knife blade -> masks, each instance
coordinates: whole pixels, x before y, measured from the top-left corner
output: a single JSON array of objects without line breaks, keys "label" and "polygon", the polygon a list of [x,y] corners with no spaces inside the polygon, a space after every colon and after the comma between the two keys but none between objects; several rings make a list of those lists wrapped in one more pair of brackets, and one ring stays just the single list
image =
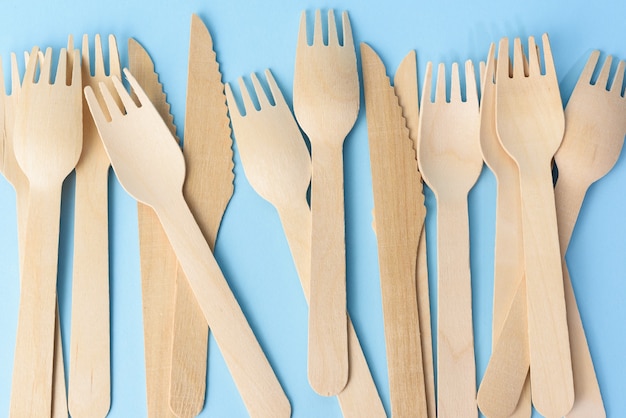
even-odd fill
[{"label": "knife blade", "polygon": [[[426,230],[425,225],[426,213],[425,198],[423,192],[423,180],[419,169],[415,174],[419,182],[418,209],[417,228],[421,230],[417,258],[417,292],[422,354],[425,383],[425,387],[429,418],[435,418],[436,412],[433,353],[428,275],[427,258]],[[417,159],[417,139],[419,120],[419,107],[416,52],[412,50],[401,62],[394,77],[394,90],[402,109],[402,113],[405,119],[414,151]]]},{"label": "knife blade", "polygon": [[[138,215],[142,286],[147,401],[148,417],[175,417],[169,406],[169,398],[171,359],[171,346],[173,329],[175,282],[177,267],[177,260],[159,220],[153,209],[138,202]],[[135,40],[131,38],[128,44],[128,56],[130,69],[174,135],[176,130],[166,97],[151,58],[142,46]]]},{"label": "knife blade", "polygon": [[[184,144],[183,153],[187,169],[183,192],[186,200],[211,249],[214,249],[221,221],[234,190],[233,158],[231,132],[225,93],[211,35],[201,18],[194,14],[191,19]],[[203,407],[206,388],[206,374],[208,327],[180,267],[177,275],[170,394],[170,408],[180,417],[192,417],[197,415]]]},{"label": "knife blade", "polygon": [[419,317],[417,297],[416,274],[417,257],[421,227],[418,222],[420,209],[420,188],[416,156],[406,123],[398,99],[387,75],[383,62],[369,45],[361,43],[361,53],[373,190],[376,234],[377,238],[384,323],[392,416],[427,416],[427,411],[421,343],[419,332]]}]

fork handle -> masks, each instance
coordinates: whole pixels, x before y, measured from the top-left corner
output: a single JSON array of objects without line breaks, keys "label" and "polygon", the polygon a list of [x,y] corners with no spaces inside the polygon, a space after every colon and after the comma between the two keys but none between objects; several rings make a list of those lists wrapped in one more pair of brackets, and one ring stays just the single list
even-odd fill
[{"label": "fork handle", "polygon": [[183,197],[181,192],[180,196],[174,196],[168,201],[169,206],[155,209],[176,255],[217,343],[251,417],[265,417],[270,418],[289,417],[291,413],[290,404],[241,309],[226,281],[201,231]]},{"label": "fork handle", "polygon": [[[342,413],[345,418],[386,418],[386,413],[379,395],[351,320],[348,317],[348,355],[350,367],[350,376],[346,386],[337,396]],[[304,198],[299,204],[286,208],[277,208],[289,246],[298,274],[305,297],[308,303],[310,298],[311,212]]]},{"label": "fork handle", "polygon": [[30,191],[24,249],[19,309],[10,406],[10,417],[31,417],[35,418],[51,416],[56,307],[57,264],[61,205],[61,185],[39,187],[31,185]]},{"label": "fork handle", "polygon": [[472,315],[468,204],[466,195],[458,197],[437,196],[437,224],[438,312],[437,348],[438,356],[437,364],[438,378],[438,416],[442,418],[457,417],[476,417],[478,413],[475,401],[476,397],[476,383]]},{"label": "fork handle", "polygon": [[342,146],[332,147],[323,143],[312,147],[311,218],[312,216],[310,305],[308,328],[308,376],[311,387],[321,396],[333,396],[341,392],[347,383],[349,373],[346,304],[345,225],[344,209],[343,158]]},{"label": "fork handle", "polygon": [[529,346],[531,370],[531,387],[533,403],[536,409],[544,416],[565,416],[574,403],[574,392],[569,339],[568,332],[561,260],[551,168],[549,162],[541,165],[537,162],[537,167],[520,167],[520,180],[522,199],[522,216],[527,292]]}]

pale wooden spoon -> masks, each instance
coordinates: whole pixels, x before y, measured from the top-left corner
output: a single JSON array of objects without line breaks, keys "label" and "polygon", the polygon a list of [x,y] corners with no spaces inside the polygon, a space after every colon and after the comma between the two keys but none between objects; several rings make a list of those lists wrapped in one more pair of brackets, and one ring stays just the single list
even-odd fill
[{"label": "pale wooden spoon", "polygon": [[[307,148],[294,118],[279,88],[270,71],[266,69],[265,73],[274,101],[272,106],[256,75],[250,76],[261,108],[256,111],[244,82],[240,79],[240,87],[246,112],[245,117],[241,114],[236,104],[230,84],[226,84],[226,93],[233,130],[235,134],[245,174],[255,191],[275,207],[280,218],[298,274],[305,297],[308,302],[310,297],[311,213],[305,196],[311,178],[311,163]],[[346,387],[337,396],[344,418],[386,417],[385,411],[352,323],[348,317],[348,355],[350,366],[350,376]]]},{"label": "pale wooden spoon", "polygon": [[424,179],[436,195],[437,200],[438,272],[438,383],[438,415],[442,417],[477,416],[475,368],[471,297],[471,275],[469,263],[469,225],[467,196],[480,174],[483,163],[479,140],[480,121],[477,92],[473,64],[468,60],[465,65],[466,83],[466,100],[462,102],[458,63],[452,66],[450,102],[446,102],[445,69],[443,64],[439,64],[435,101],[431,102],[432,62],[427,65],[422,98],[418,144],[418,158],[420,170]]},{"label": "pale wooden spoon", "polygon": [[256,417],[288,417],[291,413],[290,404],[242,311],[227,283],[182,194],[182,187],[185,176],[185,165],[181,151],[158,113],[129,71],[125,70],[125,74],[139,102],[139,107],[125,90],[120,80],[114,77],[114,86],[126,110],[123,114],[105,85],[99,84],[111,118],[107,119],[90,86],[84,89],[87,101],[114,169],[122,185],[135,199],[153,207],[159,218],[220,349],[250,415]]}]

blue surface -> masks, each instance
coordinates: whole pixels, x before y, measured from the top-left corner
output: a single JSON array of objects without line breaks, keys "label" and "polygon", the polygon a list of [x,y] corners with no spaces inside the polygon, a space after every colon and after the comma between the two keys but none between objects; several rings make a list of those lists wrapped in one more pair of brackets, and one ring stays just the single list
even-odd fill
[{"label": "blue surface", "polygon": [[[123,66],[127,64],[126,51],[127,39],[134,36],[150,52],[170,100],[180,136],[184,136],[183,127],[190,16],[198,12],[212,33],[224,81],[233,82],[240,76],[270,68],[291,104],[295,48],[301,10],[321,9],[349,10],[356,42],[368,42],[381,56],[391,74],[409,49],[417,50],[420,83],[428,60],[446,62],[484,59],[490,42],[496,42],[503,36],[538,36],[548,31],[565,102],[592,48],[626,59],[626,3],[604,0],[591,3],[578,0],[566,2],[531,0],[523,2],[456,1],[300,1],[129,1],[83,2],[66,0],[5,2],[0,17],[0,48],[7,86],[9,53],[30,50],[33,45],[63,48],[69,34],[115,34],[120,45]],[[319,397],[309,388],[306,377],[306,339],[307,309],[276,211],[251,190],[235,153],[235,193],[224,218],[215,255],[292,403],[293,417],[341,417],[336,399]],[[623,299],[626,294],[626,163],[622,156],[613,171],[589,190],[570,246],[568,261],[598,378],[609,417],[626,416],[626,362],[622,361],[626,336],[626,309]],[[364,108],[345,144],[347,257],[349,309],[383,402],[389,413],[389,401],[375,237],[371,229],[372,195]],[[111,244],[112,394],[111,417],[140,417],[146,415],[140,280],[135,202],[122,190],[112,174],[110,188]],[[471,256],[477,372],[479,382],[490,355],[495,195],[495,179],[486,167],[470,196]],[[0,179],[0,417],[8,411],[19,292],[14,192],[8,182]],[[202,417],[239,417],[247,414],[214,341],[211,338],[207,401]],[[68,353],[71,290],[73,177],[69,178],[64,192],[59,287],[66,360]],[[435,293],[436,204],[433,194],[427,191],[429,256],[432,297]]]}]

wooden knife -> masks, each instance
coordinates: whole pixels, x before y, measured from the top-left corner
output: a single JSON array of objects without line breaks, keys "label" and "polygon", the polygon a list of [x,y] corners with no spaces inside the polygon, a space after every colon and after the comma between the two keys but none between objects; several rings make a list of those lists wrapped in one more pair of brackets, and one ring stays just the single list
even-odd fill
[{"label": "wooden knife", "polygon": [[[138,202],[138,215],[142,286],[146,380],[148,417],[171,418],[175,417],[169,406],[169,399],[171,360],[171,348],[173,328],[175,283],[177,268],[177,259],[162,228],[160,221],[153,209]],[[138,42],[131,38],[128,45],[128,56],[130,69],[175,136],[176,130],[166,97],[150,56]]]},{"label": "wooden knife", "polygon": [[425,390],[416,282],[417,253],[423,224],[418,221],[423,208],[416,156],[406,123],[398,99],[387,75],[384,64],[372,48],[362,42],[361,52],[374,200],[375,226],[378,245],[378,250],[391,406],[393,417],[428,416]]},{"label": "wooden knife", "polygon": [[[234,191],[233,157],[231,132],[225,93],[211,35],[201,19],[194,13],[191,20],[191,33],[188,62],[188,76],[184,141],[183,152],[187,169],[183,191],[185,198],[209,245],[213,251],[223,215]],[[176,283],[176,297],[174,318],[170,396],[170,408],[180,418],[194,417],[202,410],[205,395],[208,333],[208,326],[183,273],[179,267]]]}]

